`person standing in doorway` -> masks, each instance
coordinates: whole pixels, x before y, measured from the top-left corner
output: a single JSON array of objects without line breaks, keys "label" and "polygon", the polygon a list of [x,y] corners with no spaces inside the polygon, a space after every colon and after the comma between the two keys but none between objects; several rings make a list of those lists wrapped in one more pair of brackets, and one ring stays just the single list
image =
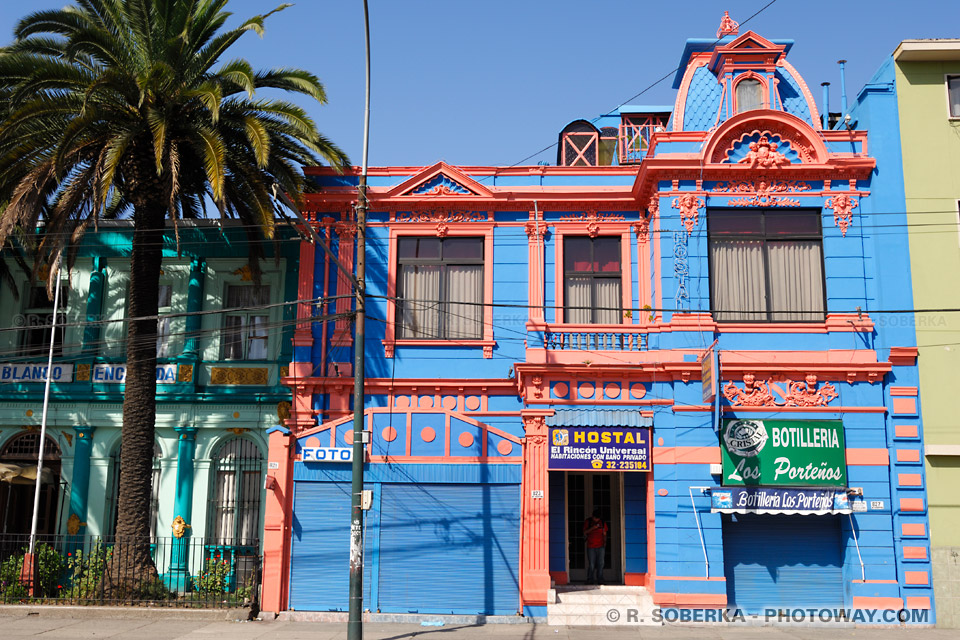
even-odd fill
[{"label": "person standing in doorway", "polygon": [[596,508],[590,517],[584,522],[583,531],[586,539],[587,555],[587,583],[600,584],[602,580],[602,575],[605,559],[605,549],[608,531],[608,527],[601,517],[600,509]]}]

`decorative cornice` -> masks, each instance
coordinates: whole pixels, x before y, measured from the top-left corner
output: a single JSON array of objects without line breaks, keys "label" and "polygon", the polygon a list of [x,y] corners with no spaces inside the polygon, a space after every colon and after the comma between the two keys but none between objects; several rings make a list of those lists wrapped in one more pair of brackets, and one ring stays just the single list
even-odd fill
[{"label": "decorative cornice", "polygon": [[789,207],[800,206],[800,201],[795,198],[787,198],[774,194],[806,192],[812,190],[809,183],[793,180],[772,180],[765,176],[760,176],[753,180],[743,180],[717,183],[711,192],[715,194],[750,194],[749,197],[739,198],[734,198],[729,201],[729,206],[762,207],[774,206]]},{"label": "decorative cornice", "polygon": [[407,223],[432,223],[436,224],[445,223],[474,222],[485,222],[490,220],[489,212],[476,210],[472,211],[444,210],[415,210],[399,212],[394,218],[394,222]]},{"label": "decorative cornice", "polygon": [[[762,407],[819,407],[826,406],[839,395],[832,383],[825,383],[818,388],[816,374],[806,374],[804,381],[794,381],[788,378],[779,383],[756,379],[754,373],[743,374],[743,389],[738,388],[731,380],[723,387],[723,394],[733,406]],[[775,397],[774,392],[779,398]]]}]

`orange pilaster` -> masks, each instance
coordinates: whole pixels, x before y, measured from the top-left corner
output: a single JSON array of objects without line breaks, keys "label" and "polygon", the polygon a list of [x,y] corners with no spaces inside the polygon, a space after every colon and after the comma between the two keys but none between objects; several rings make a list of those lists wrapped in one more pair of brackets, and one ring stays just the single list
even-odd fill
[{"label": "orange pilaster", "polygon": [[522,416],[525,427],[525,437],[523,441],[523,471],[521,493],[522,516],[521,525],[521,606],[546,606],[551,582],[549,571],[549,485],[547,472],[548,454],[548,432],[545,422],[545,412],[523,411]]},{"label": "orange pilaster", "polygon": [[261,610],[271,612],[279,612],[287,609],[291,532],[290,515],[292,511],[293,477],[292,450],[293,436],[278,429],[269,434],[268,467],[266,485],[265,519],[263,549],[263,566]]},{"label": "orange pilaster", "polygon": [[311,321],[313,317],[315,305],[310,302],[313,296],[315,253],[316,249],[314,245],[303,239],[300,244],[299,269],[298,299],[302,301],[297,306],[296,312],[298,321],[295,330],[293,342],[294,346],[312,346]]}]

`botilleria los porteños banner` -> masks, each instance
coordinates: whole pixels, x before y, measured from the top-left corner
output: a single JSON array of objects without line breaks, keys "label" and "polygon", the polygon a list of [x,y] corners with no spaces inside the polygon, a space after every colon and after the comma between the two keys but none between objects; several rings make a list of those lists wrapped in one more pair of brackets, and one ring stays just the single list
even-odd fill
[{"label": "botilleria los porte\u00f1os banner", "polygon": [[847,487],[844,435],[842,421],[804,421],[735,419],[724,421],[720,434],[721,453],[723,474],[722,484],[726,486]]}]

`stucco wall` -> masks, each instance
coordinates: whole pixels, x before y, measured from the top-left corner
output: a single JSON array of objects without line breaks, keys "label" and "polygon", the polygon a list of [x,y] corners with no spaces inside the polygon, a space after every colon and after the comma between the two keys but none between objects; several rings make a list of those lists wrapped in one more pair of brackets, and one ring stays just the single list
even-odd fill
[{"label": "stucco wall", "polygon": [[[916,309],[939,309],[960,308],[960,292],[954,274],[960,272],[960,233],[957,204],[960,194],[960,120],[949,120],[944,74],[960,74],[960,61],[947,62],[901,62],[896,64],[896,75],[915,304]],[[930,456],[931,446],[960,444],[960,395],[949,391],[960,364],[960,313],[916,313],[915,319],[920,358],[920,382],[924,392],[921,399],[926,443],[932,542],[933,547],[960,547],[960,513],[954,489],[960,481],[960,457]],[[943,607],[940,612],[949,615],[950,607]],[[934,559],[944,554],[935,550]]]}]

